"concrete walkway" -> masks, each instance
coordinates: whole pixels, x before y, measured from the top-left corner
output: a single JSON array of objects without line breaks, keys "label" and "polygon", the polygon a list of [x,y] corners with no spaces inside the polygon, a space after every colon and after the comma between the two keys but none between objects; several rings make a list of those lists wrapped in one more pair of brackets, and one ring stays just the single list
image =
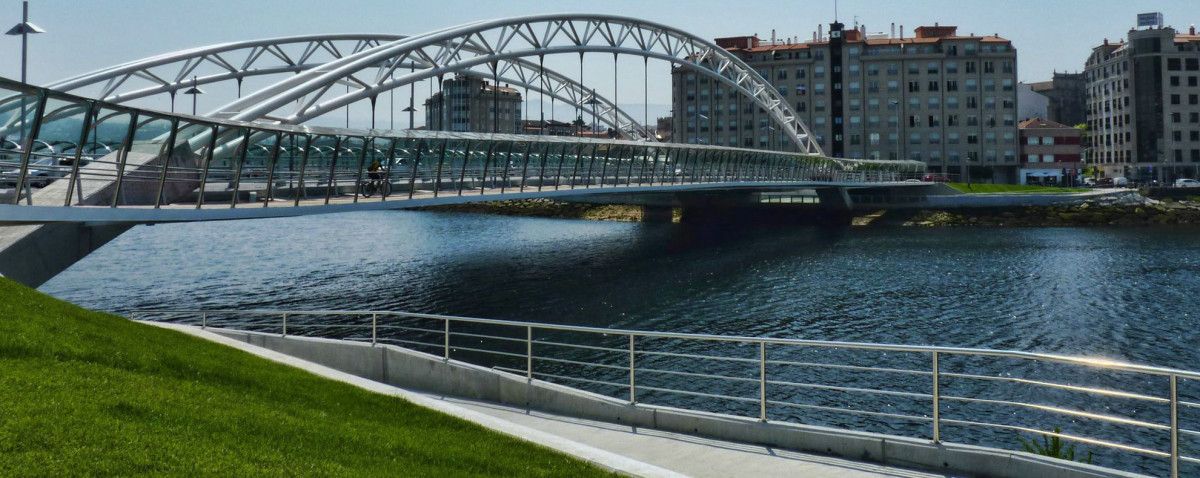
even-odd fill
[{"label": "concrete walkway", "polygon": [[625,475],[656,477],[692,476],[699,477],[776,476],[869,478],[880,477],[926,478],[946,476],[829,457],[701,438],[692,436],[548,414],[486,402],[459,399],[408,390],[372,381],[304,360],[192,327],[173,324],[146,322],[242,350],[257,356],[305,370],[322,377],[346,383],[371,391],[400,397],[422,406],[482,425],[495,431],[544,446]]},{"label": "concrete walkway", "polygon": [[782,476],[797,477],[838,477],[853,478],[886,477],[922,478],[946,476],[836,458],[715,440],[680,434],[548,414],[489,403],[430,396],[435,398],[514,423],[519,424],[685,475],[696,477]]}]

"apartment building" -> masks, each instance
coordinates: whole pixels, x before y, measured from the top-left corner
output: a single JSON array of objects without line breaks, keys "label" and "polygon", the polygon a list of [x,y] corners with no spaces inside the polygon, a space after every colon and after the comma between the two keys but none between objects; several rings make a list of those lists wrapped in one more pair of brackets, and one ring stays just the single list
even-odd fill
[{"label": "apartment building", "polygon": [[1081,156],[1082,152],[1081,141],[1082,131],[1071,126],[1041,118],[1030,118],[1018,123],[1021,154],[1021,166],[1018,177],[1019,184],[1074,185],[1082,170]]},{"label": "apartment building", "polygon": [[[901,34],[868,34],[865,27],[846,29],[842,23],[830,23],[828,36],[821,30],[805,43],[794,39],[763,41],[755,35],[715,39],[717,44],[740,57],[772,83],[812,131],[828,156],[849,158],[912,159],[927,162],[930,171],[977,180],[1016,182],[1018,165],[1016,90],[1016,52],[1010,41],[995,35],[959,35],[957,26],[919,26],[911,38]],[[673,138],[680,142],[788,150],[797,149],[770,124],[766,113],[727,87],[682,67],[672,70],[673,98]]]},{"label": "apartment building", "polygon": [[1086,63],[1088,118],[1090,137],[1088,163],[1097,167],[1102,175],[1112,177],[1122,176],[1139,181],[1155,180],[1169,182],[1181,177],[1200,178],[1200,38],[1193,27],[1183,34],[1170,27],[1154,27],[1130,30],[1125,41],[1104,43],[1094,48]]},{"label": "apartment building", "polygon": [[519,133],[524,131],[521,114],[522,96],[516,89],[507,87],[498,87],[478,78],[460,75],[450,79],[444,80],[442,90],[425,101],[426,123],[427,129],[440,131]]}]

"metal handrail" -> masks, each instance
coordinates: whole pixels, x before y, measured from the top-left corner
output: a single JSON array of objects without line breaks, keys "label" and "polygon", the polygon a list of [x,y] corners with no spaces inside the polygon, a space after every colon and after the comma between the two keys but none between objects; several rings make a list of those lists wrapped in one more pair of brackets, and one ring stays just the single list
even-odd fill
[{"label": "metal handrail", "polygon": [[[1200,380],[1200,372],[1130,363],[1107,359],[1021,351],[957,347],[911,345],[651,331],[501,320],[384,310],[338,310],[220,309],[198,310],[174,309],[146,309],[129,311],[130,318],[156,317],[167,320],[199,316],[201,328],[215,325],[208,320],[213,316],[282,317],[282,323],[248,321],[219,323],[223,327],[279,327],[283,335],[303,329],[325,330],[370,329],[370,343],[393,342],[442,349],[442,358],[449,361],[452,351],[477,353],[525,361],[525,369],[492,366],[507,373],[522,374],[532,381],[536,376],[629,389],[628,403],[638,404],[638,391],[665,393],[758,405],[757,420],[768,421],[768,405],[928,423],[932,442],[941,442],[941,425],[996,429],[1041,434],[1145,456],[1168,458],[1171,477],[1178,477],[1180,462],[1198,463],[1200,458],[1184,456],[1179,447],[1179,435],[1200,436],[1200,432],[1179,427],[1178,405],[1194,405],[1178,398],[1178,380]],[[993,357],[1055,363],[1168,378],[1170,386],[1165,396],[1140,393],[1017,377],[940,371],[939,362],[948,356]],[[1014,408],[1154,432],[1168,432],[1171,449],[1165,451],[1099,438],[976,419],[942,418],[943,402]],[[1168,423],[1074,409],[1057,405],[942,392],[942,382],[947,379],[967,380],[976,383],[1007,383],[1168,405],[1170,410]],[[840,384],[836,385],[787,380],[768,376],[768,365],[804,367],[930,377],[933,386],[928,391],[920,392]],[[769,359],[768,346],[781,346],[922,354],[931,359],[929,370]],[[914,400],[928,411],[927,416],[868,410],[769,399],[768,390],[798,389],[847,395]],[[646,340],[659,339],[753,345],[755,354],[743,356],[667,351]],[[639,358],[700,360],[728,367],[756,364],[756,377],[709,373],[692,370],[671,370],[651,364],[638,364]],[[638,373],[713,380],[720,384],[742,384],[737,396],[712,390],[687,390],[637,382]],[[626,385],[593,376],[577,377],[534,370],[534,361],[588,367],[598,374],[602,370],[627,372],[629,381]],[[601,363],[535,354],[533,345],[574,348],[615,358],[615,363]],[[596,345],[576,344],[555,340],[534,340],[534,330],[582,333],[607,339],[611,342]],[[517,328],[524,334],[492,335],[478,331],[451,330],[456,323]],[[371,318],[370,322],[310,324],[295,321],[304,316]],[[433,335],[418,341],[379,337],[379,330],[406,330]],[[441,331],[433,327],[379,323],[386,317],[440,321]],[[510,350],[490,350],[484,341],[496,341],[515,347]],[[451,337],[473,339],[469,345],[452,344]],[[609,344],[620,338],[627,340],[628,348]],[[741,396],[757,383],[756,397]],[[623,354],[628,352],[627,363],[621,364]],[[368,340],[359,336],[350,340]]]}]

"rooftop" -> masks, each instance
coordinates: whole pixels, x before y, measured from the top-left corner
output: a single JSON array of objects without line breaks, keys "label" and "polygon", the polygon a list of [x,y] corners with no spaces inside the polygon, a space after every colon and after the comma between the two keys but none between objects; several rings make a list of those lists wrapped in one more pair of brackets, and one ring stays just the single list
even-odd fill
[{"label": "rooftop", "polygon": [[[958,35],[956,26],[942,26],[936,24],[932,26],[920,26],[915,29],[915,35],[909,37],[866,34],[865,27],[843,30],[843,37],[847,43],[858,43],[870,46],[885,45],[928,44],[936,44],[949,41],[964,41],[975,40],[984,43],[1001,43],[1010,44],[1011,41],[995,34],[979,36],[973,34],[965,35]],[[814,40],[804,42],[785,40],[772,42],[762,40],[756,35],[718,38],[714,40],[716,44],[731,51],[741,51],[750,53],[774,51],[800,50],[829,43],[828,39],[814,34]]]},{"label": "rooftop", "polygon": [[1073,127],[1042,118],[1034,117],[1021,121],[1018,125],[1018,129],[1074,129]]}]

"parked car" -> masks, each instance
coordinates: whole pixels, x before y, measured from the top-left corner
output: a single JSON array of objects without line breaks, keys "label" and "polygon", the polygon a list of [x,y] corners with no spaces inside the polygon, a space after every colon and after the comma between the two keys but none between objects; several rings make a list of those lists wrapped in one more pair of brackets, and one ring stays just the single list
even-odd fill
[{"label": "parked car", "polygon": [[1083,179],[1083,185],[1086,186],[1090,187],[1098,185],[1097,184],[1097,180],[1094,178],[1089,177]]},{"label": "parked car", "polygon": [[1200,187],[1200,180],[1184,178],[1176,179],[1173,186],[1183,188],[1195,188]]},{"label": "parked car", "polygon": [[[27,172],[27,180],[29,185],[38,188],[44,187],[54,180],[66,176],[69,169],[59,167],[56,160],[50,157],[32,158],[29,164]],[[0,171],[0,186],[6,186],[11,187],[15,185],[20,175],[20,168],[14,168]]]},{"label": "parked car", "polygon": [[1095,185],[1098,187],[1114,187],[1114,179],[1110,177],[1103,177],[1105,178],[1100,178],[1096,181]]},{"label": "parked car", "polygon": [[1129,180],[1124,177],[1114,177],[1113,180],[1113,186],[1118,187],[1125,187],[1129,186]]},{"label": "parked car", "polygon": [[940,174],[927,174],[923,176],[922,181],[927,182],[948,182],[950,181],[948,177],[944,175]]}]

